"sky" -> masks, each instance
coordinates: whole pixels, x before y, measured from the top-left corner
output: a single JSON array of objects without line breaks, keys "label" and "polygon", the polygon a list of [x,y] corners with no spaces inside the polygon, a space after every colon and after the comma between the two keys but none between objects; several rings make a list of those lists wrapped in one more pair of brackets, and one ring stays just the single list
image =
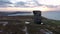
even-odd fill
[{"label": "sky", "polygon": [[24,10],[31,11],[35,10],[48,11],[60,11],[60,0],[0,0],[0,11],[26,11]]}]

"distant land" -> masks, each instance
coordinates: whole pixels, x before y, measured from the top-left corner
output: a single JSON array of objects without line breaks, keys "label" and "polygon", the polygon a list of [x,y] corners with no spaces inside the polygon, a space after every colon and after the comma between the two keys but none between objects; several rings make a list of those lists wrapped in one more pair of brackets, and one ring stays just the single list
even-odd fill
[{"label": "distant land", "polygon": [[33,13],[31,12],[21,12],[23,11],[19,12],[21,11],[18,11],[14,12],[0,12],[0,16],[24,16],[29,15],[33,15]]}]

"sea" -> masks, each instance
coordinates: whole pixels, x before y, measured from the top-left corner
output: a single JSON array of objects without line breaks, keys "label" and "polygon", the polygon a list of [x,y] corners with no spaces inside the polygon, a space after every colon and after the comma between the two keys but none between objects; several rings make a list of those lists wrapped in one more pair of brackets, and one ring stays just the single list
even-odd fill
[{"label": "sea", "polygon": [[[46,18],[56,20],[60,20],[60,11],[47,11],[43,12],[42,10],[41,15],[42,16]],[[1,15],[6,16],[24,16],[33,15],[33,12],[14,12],[16,13],[12,12],[14,13],[3,13],[1,14],[0,12],[0,17]]]},{"label": "sea", "polygon": [[45,17],[49,19],[58,20],[60,20],[60,11],[45,11],[47,12],[43,12],[41,13],[43,17]]}]

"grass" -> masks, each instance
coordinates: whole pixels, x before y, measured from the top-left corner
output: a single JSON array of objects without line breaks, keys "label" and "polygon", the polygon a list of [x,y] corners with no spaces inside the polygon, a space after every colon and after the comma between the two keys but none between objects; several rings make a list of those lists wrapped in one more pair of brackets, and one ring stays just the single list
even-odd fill
[{"label": "grass", "polygon": [[[9,21],[9,24],[5,26],[2,26],[2,24],[0,25],[0,29],[3,30],[5,32],[4,34],[7,32],[12,32],[16,34],[25,34],[25,32],[24,31],[22,31],[25,28],[26,25],[28,27],[28,32],[29,32],[29,34],[42,34],[40,33],[40,29],[47,29],[53,32],[54,34],[57,34],[57,33],[60,34],[59,32],[60,32],[60,21],[58,20],[47,19],[48,18],[42,17],[42,22],[45,24],[41,25],[40,24],[38,25],[38,24],[36,24],[33,22],[33,16],[25,16],[23,17],[22,15],[21,17],[14,17],[13,19],[16,19],[15,21],[12,20],[12,21],[11,20]],[[26,21],[32,22],[30,24],[27,25],[24,23]],[[20,23],[20,24],[16,25],[16,23]],[[10,19],[12,19],[12,17],[11,18],[9,17]],[[19,21],[16,21],[18,19]],[[19,21],[20,21],[20,22]]]},{"label": "grass", "polygon": [[[56,33],[60,34],[59,31],[60,33],[60,20],[55,20],[49,19],[42,17],[42,21],[45,25],[45,28],[50,29],[48,30],[55,32],[53,33],[58,34]],[[48,28],[48,26],[49,26],[49,27]]]}]

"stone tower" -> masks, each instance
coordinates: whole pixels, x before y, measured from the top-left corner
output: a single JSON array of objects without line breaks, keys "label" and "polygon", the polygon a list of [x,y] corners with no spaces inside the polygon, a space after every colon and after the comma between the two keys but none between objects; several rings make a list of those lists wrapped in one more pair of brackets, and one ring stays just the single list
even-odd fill
[{"label": "stone tower", "polygon": [[41,24],[41,11],[35,10],[34,12],[33,10],[34,18],[34,23],[39,24]]}]

